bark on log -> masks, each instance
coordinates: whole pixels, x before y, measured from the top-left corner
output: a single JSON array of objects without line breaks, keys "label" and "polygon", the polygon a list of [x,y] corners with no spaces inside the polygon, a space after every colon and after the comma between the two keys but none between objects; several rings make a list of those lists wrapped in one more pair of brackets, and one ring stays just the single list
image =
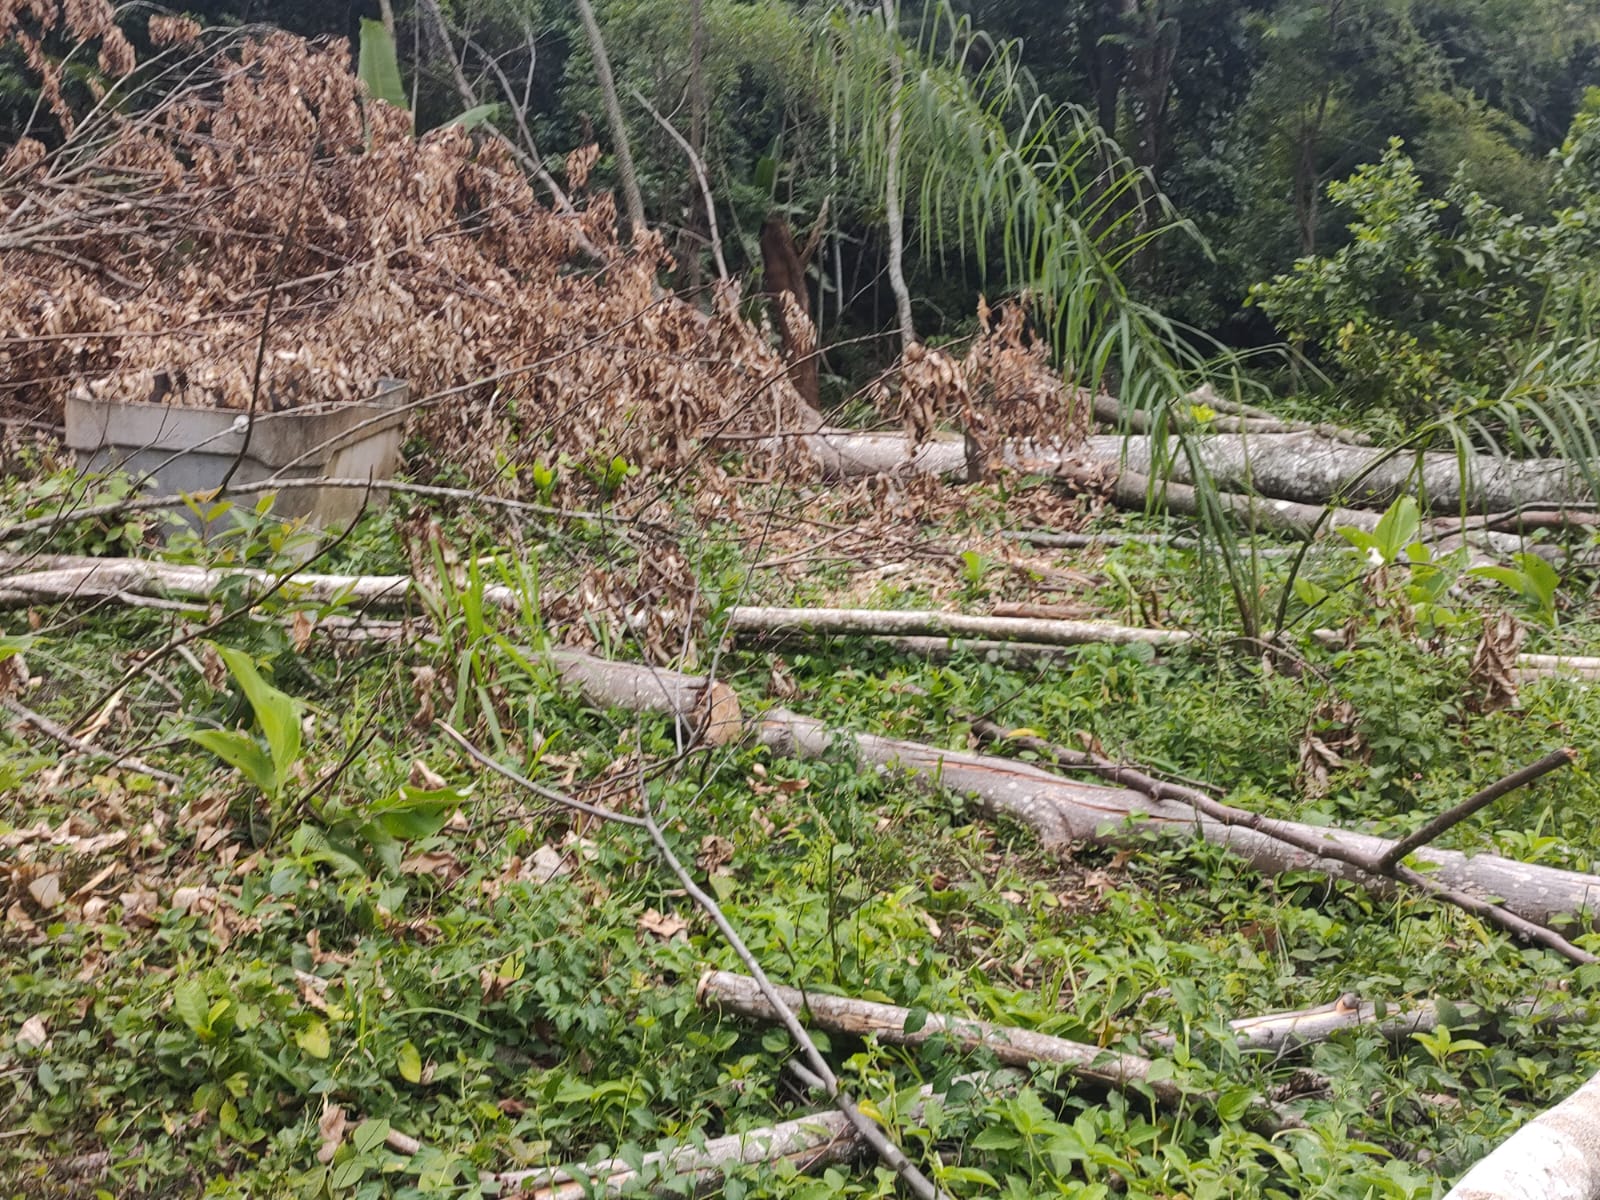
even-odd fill
[{"label": "bark on log", "polygon": [[[1230,1022],[1234,1043],[1241,1051],[1283,1054],[1306,1045],[1329,1040],[1334,1034],[1347,1029],[1370,1027],[1390,1042],[1403,1042],[1414,1033],[1434,1031],[1444,1020],[1440,1005],[1430,999],[1400,1006],[1375,1004],[1349,993],[1321,1006],[1236,1019]],[[1450,1006],[1456,1018],[1470,1024],[1503,1016],[1536,1017],[1540,1026],[1587,1022],[1589,1018],[1587,1007],[1567,1007],[1559,1002],[1526,1000],[1502,1010],[1489,1010],[1468,1002]],[[1177,1037],[1158,1029],[1141,1036],[1141,1042],[1155,1050],[1170,1052],[1176,1048]]]},{"label": "bark on log", "polygon": [[[779,988],[779,995],[793,1010],[807,1014],[811,1024],[827,1030],[862,1037],[874,1036],[884,1043],[916,1046],[940,1036],[965,1051],[986,1050],[1007,1066],[1061,1065],[1074,1077],[1104,1088],[1126,1092],[1144,1086],[1165,1109],[1174,1110],[1197,1101],[1215,1103],[1215,1094],[1190,1091],[1171,1079],[1151,1078],[1155,1065],[1150,1059],[1035,1032],[968,1018],[925,1013],[920,1028],[910,1031],[911,1009],[849,997]],[[696,990],[697,1003],[763,1021],[776,1020],[776,1013],[750,977],[726,971],[707,971]],[[1268,1134],[1304,1124],[1281,1107],[1261,1101],[1245,1116],[1249,1126]]]},{"label": "bark on log", "polygon": [[[1448,452],[1404,453],[1385,458],[1386,450],[1352,446],[1308,433],[1243,436],[1224,435],[1196,440],[1201,461],[1219,487],[1249,486],[1262,495],[1305,503],[1326,503],[1335,499],[1382,506],[1401,494],[1420,490],[1432,507],[1441,511],[1499,512],[1517,508],[1585,502],[1594,499],[1575,465],[1559,460],[1514,460],[1474,454],[1462,461]],[[1151,469],[1153,449],[1150,438],[1097,435],[1086,440],[1083,457],[1146,473]],[[1187,460],[1180,454],[1173,461],[1173,478],[1192,483]]]},{"label": "bark on log", "polygon": [[1600,1075],[1594,1076],[1561,1103],[1534,1118],[1473,1167],[1445,1197],[1450,1200],[1600,1200]]},{"label": "bark on log", "polygon": [[[1380,462],[1387,450],[1349,445],[1307,432],[1285,434],[1219,435],[1195,439],[1198,455],[1215,485],[1228,490],[1248,486],[1264,497],[1320,507],[1334,501],[1382,506],[1396,495],[1416,491],[1417,454],[1401,454]],[[1445,513],[1465,509],[1478,513],[1585,503],[1593,499],[1576,465],[1560,460],[1510,460],[1482,454],[1465,459],[1466,489],[1462,485],[1462,464],[1453,453],[1430,451],[1421,455],[1420,490],[1432,507]],[[914,446],[904,434],[824,431],[805,436],[802,443],[825,474],[843,477],[893,472],[928,473],[958,477],[965,472],[964,445],[956,438],[940,438]],[[1011,465],[1051,469],[1096,467],[1132,476],[1149,476],[1155,459],[1152,439],[1146,436],[1094,435],[1070,450],[1025,442],[1012,442],[999,449],[998,460]],[[1193,484],[1187,459],[1179,453],[1172,461],[1172,482]]]},{"label": "bark on log", "polygon": [[967,636],[1061,646],[1087,643],[1174,646],[1192,641],[1195,636],[1185,631],[1148,629],[1101,622],[980,616],[935,610],[794,609],[740,606],[729,611],[728,630],[739,635],[778,636],[805,633],[814,635],[929,636],[956,638]]},{"label": "bark on log", "polygon": [[[1137,840],[1143,830],[1190,831],[1238,856],[1265,875],[1311,870],[1388,895],[1394,891],[1394,881],[1369,874],[1345,862],[1320,857],[1269,836],[1271,830],[1285,831],[1290,837],[1328,842],[1369,860],[1380,856],[1394,843],[1378,836],[1266,818],[1260,830],[1225,824],[1196,814],[1191,807],[1170,801],[1153,801],[1135,791],[1067,780],[1026,763],[865,734],[851,735],[859,764],[887,771],[904,771],[921,780],[975,798],[986,813],[1014,820],[1030,828],[1046,847],[1062,849],[1077,841],[1114,846]],[[1600,876],[1522,863],[1487,854],[1469,856],[1458,851],[1430,848],[1426,857],[1437,866],[1432,875],[1441,885],[1479,898],[1500,898],[1507,910],[1540,925],[1587,912],[1600,896]],[[758,731],[763,744],[793,757],[817,757],[827,752],[837,735],[820,722],[778,709],[767,713]]]},{"label": "bark on log", "polygon": [[[1253,409],[1211,418],[1202,424],[1180,413],[1185,427],[1217,433],[1234,433],[1253,434],[1307,432],[1352,445],[1371,445],[1370,440],[1365,435],[1330,424],[1316,424],[1277,417],[1260,410]],[[1151,426],[1150,416],[1146,411],[1125,409],[1114,397],[1103,394],[1095,398],[1093,409],[1096,422],[1113,430],[1148,434]],[[1207,398],[1196,395],[1189,398],[1222,413],[1215,395]]]},{"label": "bark on log", "polygon": [[617,1196],[636,1189],[641,1181],[656,1181],[669,1186],[651,1190],[679,1196],[685,1194],[685,1185],[693,1185],[690,1194],[724,1176],[732,1166],[788,1161],[803,1170],[814,1170],[861,1156],[865,1148],[842,1112],[826,1110],[768,1127],[707,1140],[703,1148],[686,1146],[645,1155],[637,1170],[620,1159],[610,1159],[581,1168],[500,1172],[493,1179],[504,1190],[522,1200],[585,1200],[597,1196]]},{"label": "bark on log", "polygon": [[[1122,1091],[1139,1084],[1147,1085],[1162,1103],[1172,1108],[1182,1103],[1185,1093],[1173,1080],[1149,1080],[1153,1062],[1140,1056],[1117,1052],[1044,1034],[968,1018],[927,1013],[919,1030],[907,1031],[911,1009],[844,996],[778,988],[779,996],[796,1012],[808,1016],[810,1023],[820,1028],[899,1045],[919,1045],[940,1036],[966,1051],[986,1049],[1007,1066],[1027,1067],[1043,1063],[1066,1066],[1073,1075],[1106,1088]],[[762,1021],[775,1021],[776,1014],[751,977],[727,971],[707,971],[695,991],[698,1004]]]},{"label": "bark on log", "polygon": [[[618,1158],[579,1168],[552,1169],[546,1168],[501,1172],[488,1177],[503,1189],[515,1189],[519,1200],[578,1200],[636,1192],[640,1180],[658,1180],[661,1186],[651,1190],[674,1196],[685,1195],[685,1184],[695,1187],[691,1194],[723,1177],[733,1166],[789,1162],[801,1171],[815,1171],[832,1164],[861,1158],[868,1150],[843,1113],[830,1109],[781,1123],[707,1140],[703,1147],[684,1146],[645,1155],[637,1170]],[[1009,1085],[1011,1073],[960,1075],[953,1082],[992,1087]],[[945,1100],[927,1084],[905,1114],[909,1121],[920,1119],[929,1102]]]}]

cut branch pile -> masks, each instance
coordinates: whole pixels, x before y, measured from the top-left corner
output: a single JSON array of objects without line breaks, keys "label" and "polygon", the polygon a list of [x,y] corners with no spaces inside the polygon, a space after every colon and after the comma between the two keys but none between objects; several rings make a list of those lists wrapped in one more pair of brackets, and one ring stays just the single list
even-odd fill
[{"label": "cut branch pile", "polygon": [[[617,245],[610,196],[597,197],[581,212],[554,212],[538,199],[502,140],[475,138],[457,124],[416,137],[409,113],[363,97],[345,42],[310,43],[273,31],[205,36],[189,27],[185,40],[144,63],[139,89],[67,125],[71,133],[54,149],[25,136],[0,161],[0,410],[58,423],[67,394],[257,411],[373,396],[382,377],[406,378],[422,405],[417,428],[482,483],[494,476],[496,454],[519,445],[529,460],[567,455],[650,468],[683,462],[699,424],[730,426],[757,400],[762,421],[793,428],[803,408],[765,334],[738,316],[736,289],[721,289],[710,317],[656,288],[656,272],[668,259],[658,235],[645,231],[628,248]],[[611,262],[600,274],[578,273],[579,243],[601,247]],[[559,483],[585,486],[577,470]]]}]

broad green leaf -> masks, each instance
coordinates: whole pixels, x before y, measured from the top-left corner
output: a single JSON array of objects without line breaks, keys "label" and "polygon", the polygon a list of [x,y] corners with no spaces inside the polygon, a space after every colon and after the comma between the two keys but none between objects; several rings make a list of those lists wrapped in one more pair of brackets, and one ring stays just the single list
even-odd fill
[{"label": "broad green leaf", "polygon": [[1545,612],[1553,615],[1555,594],[1560,584],[1560,576],[1554,567],[1537,554],[1522,552],[1514,556],[1526,579],[1530,596]]},{"label": "broad green leaf", "polygon": [[387,1120],[375,1119],[362,1122],[351,1134],[351,1143],[358,1154],[366,1155],[384,1142],[388,1135],[390,1127]]},{"label": "broad green leaf", "polygon": [[379,828],[392,837],[407,840],[431,836],[443,827],[463,799],[459,790],[452,788],[429,790],[405,787],[391,796],[372,805],[369,812]]},{"label": "broad green leaf", "polygon": [[239,731],[213,730],[201,730],[189,733],[189,739],[208,750],[245,775],[255,786],[268,795],[277,795],[278,779],[271,760],[253,736]]},{"label": "broad green leaf", "polygon": [[1215,1105],[1217,1116],[1223,1121],[1235,1121],[1242,1117],[1249,1108],[1253,1093],[1249,1089],[1236,1087],[1223,1090],[1219,1095]]},{"label": "broad green leaf", "polygon": [[1512,568],[1501,566],[1482,566],[1469,569],[1468,574],[1498,582],[1520,593],[1525,590],[1523,573]]},{"label": "broad green leaf", "polygon": [[412,840],[431,836],[439,831],[449,820],[453,806],[435,805],[386,813],[377,818],[377,824],[390,836],[403,840]]},{"label": "broad green leaf", "polygon": [[466,110],[447,121],[446,125],[460,125],[468,131],[480,125],[491,122],[498,117],[501,106],[497,103],[486,103]]},{"label": "broad green leaf", "polygon": [[209,1035],[210,1031],[208,1020],[210,1002],[205,986],[196,980],[187,979],[177,983],[173,993],[173,1010],[191,1031],[203,1036]]},{"label": "broad green leaf", "polygon": [[352,1188],[362,1180],[370,1164],[358,1156],[353,1156],[335,1165],[329,1176],[329,1186],[337,1192]]},{"label": "broad green leaf", "polygon": [[0,662],[5,660],[28,649],[34,640],[31,636],[11,636],[9,637],[0,637]]},{"label": "broad green leaf", "polygon": [[363,17],[361,21],[357,74],[372,97],[383,100],[403,110],[409,110],[394,43],[383,22]]},{"label": "broad green leaf", "polygon": [[1416,501],[1409,496],[1402,496],[1389,506],[1379,521],[1375,530],[1376,546],[1386,562],[1395,562],[1404,548],[1414,540],[1420,527],[1420,513]]},{"label": "broad green leaf", "polygon": [[1297,576],[1293,582],[1294,594],[1299,601],[1308,607],[1314,607],[1325,601],[1329,595],[1327,589],[1310,580]]},{"label": "broad green leaf", "polygon": [[326,1024],[320,1020],[313,1020],[310,1024],[295,1033],[295,1040],[302,1050],[313,1058],[324,1059],[328,1057],[331,1046],[330,1037]]},{"label": "broad green leaf", "polygon": [[302,732],[300,722],[301,702],[268,684],[260,675],[251,657],[245,652],[232,648],[217,646],[219,653],[251,704],[271,751],[276,780],[280,786],[287,780],[290,770],[299,757],[302,744]]},{"label": "broad green leaf", "polygon": [[397,1068],[402,1078],[411,1083],[419,1083],[421,1079],[421,1061],[419,1051],[411,1041],[407,1040],[398,1049],[396,1062]]}]

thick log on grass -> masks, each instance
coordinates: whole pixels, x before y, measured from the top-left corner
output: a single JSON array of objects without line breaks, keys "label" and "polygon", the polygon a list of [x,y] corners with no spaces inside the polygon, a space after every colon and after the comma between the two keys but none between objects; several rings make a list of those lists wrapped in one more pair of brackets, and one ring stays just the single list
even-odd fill
[{"label": "thick log on grass", "polygon": [[[642,1183],[655,1193],[677,1196],[701,1193],[737,1166],[788,1163],[801,1172],[815,1172],[832,1164],[853,1161],[869,1153],[864,1142],[841,1111],[830,1109],[772,1125],[706,1140],[701,1146],[683,1146],[644,1155],[637,1168],[615,1158],[576,1168],[546,1168],[501,1172],[488,1177],[505,1194],[515,1195],[520,1200],[587,1200],[592,1197],[638,1194]],[[953,1082],[989,1090],[1009,1091],[1016,1083],[1013,1072],[960,1076]],[[930,1102],[947,1102],[929,1086],[920,1089],[917,1100],[903,1113],[908,1122],[919,1120]]]},{"label": "thick log on grass", "polygon": [[[777,988],[780,999],[816,1027],[863,1038],[876,1037],[880,1042],[914,1046],[939,1038],[968,1052],[980,1050],[993,1054],[999,1062],[1014,1067],[1062,1066],[1075,1078],[1110,1090],[1125,1091],[1147,1089],[1165,1109],[1178,1110],[1187,1104],[1216,1102],[1213,1094],[1185,1090],[1177,1081],[1159,1076],[1151,1059],[1027,1030],[969,1018],[914,1011],[899,1006],[844,996]],[[708,971],[701,977],[695,998],[702,1007],[731,1012],[756,1020],[775,1021],[779,1017],[752,977],[725,971]],[[1303,1122],[1280,1107],[1262,1101],[1252,1106],[1243,1119],[1253,1128],[1266,1133],[1303,1126]]]},{"label": "thick log on grass", "polygon": [[673,1195],[696,1194],[701,1187],[713,1184],[736,1166],[788,1162],[804,1172],[859,1158],[866,1149],[844,1114],[837,1110],[826,1110],[764,1128],[708,1139],[702,1147],[688,1146],[646,1154],[636,1168],[621,1159],[609,1159],[580,1168],[501,1172],[492,1177],[503,1193],[524,1200],[588,1200],[592,1197],[637,1194],[641,1185],[657,1184],[651,1191]]},{"label": "thick log on grass", "polygon": [[[1400,1005],[1380,1005],[1348,993],[1328,1003],[1314,1007],[1234,1019],[1229,1024],[1234,1044],[1242,1051],[1283,1054],[1306,1045],[1327,1041],[1335,1034],[1348,1029],[1370,1028],[1390,1042],[1403,1043],[1414,1034],[1431,1032],[1443,1024],[1477,1025],[1504,1016],[1531,1018],[1540,1026],[1557,1026],[1588,1021],[1588,1007],[1547,1000],[1517,1002],[1500,1011],[1468,1003],[1443,1005],[1429,999]],[[1141,1042],[1152,1049],[1170,1053],[1179,1040],[1167,1031],[1157,1030],[1142,1035]]]},{"label": "thick log on grass", "polygon": [[[1309,432],[1194,436],[1195,453],[1216,486],[1234,490],[1246,487],[1264,497],[1320,507],[1332,502],[1381,506],[1399,494],[1420,492],[1438,511],[1500,512],[1533,506],[1557,508],[1594,499],[1577,465],[1561,460],[1518,460],[1479,454],[1460,459],[1448,451],[1402,452],[1353,445]],[[963,440],[943,437],[918,444],[899,433],[861,433],[827,430],[797,438],[824,474],[841,477],[900,472],[964,476],[966,467]],[[1094,435],[1070,449],[1029,442],[1010,442],[1000,449],[999,461],[1014,466],[1032,465],[1042,469],[1102,467],[1114,473],[1148,477],[1157,464],[1156,446],[1149,436]],[[1193,484],[1189,459],[1170,445],[1166,453],[1174,483]]]},{"label": "thick log on grass", "polygon": [[[876,1036],[881,1042],[918,1046],[938,1036],[965,1051],[988,1050],[1004,1065],[1023,1067],[1045,1064],[1066,1066],[1074,1076],[1112,1090],[1126,1090],[1137,1085],[1147,1086],[1162,1103],[1172,1108],[1184,1102],[1185,1091],[1170,1079],[1151,1079],[1152,1060],[1035,1032],[968,1018],[925,1012],[919,1025],[911,1021],[911,1009],[850,997],[780,987],[776,989],[783,1002],[818,1028],[860,1037]],[[702,1007],[731,1012],[756,1020],[773,1022],[778,1016],[752,977],[727,971],[707,971],[696,989],[696,1000]]]},{"label": "thick log on grass", "polygon": [[[1346,503],[1383,505],[1400,494],[1420,492],[1436,510],[1445,511],[1497,512],[1531,506],[1557,506],[1594,499],[1577,466],[1562,460],[1518,460],[1479,454],[1461,457],[1445,451],[1399,452],[1351,445],[1304,431],[1289,434],[1221,435],[1193,439],[1202,465],[1220,487],[1248,486],[1261,495],[1314,505],[1339,500]],[[1146,474],[1153,468],[1155,448],[1150,438],[1098,435],[1088,439],[1081,452],[1087,460],[1112,463]],[[1186,456],[1171,454],[1173,477],[1182,482],[1194,482]]]},{"label": "thick log on grass", "polygon": [[1534,1118],[1473,1167],[1445,1197],[1450,1200],[1600,1200],[1600,1075],[1594,1076],[1561,1103]]},{"label": "thick log on grass", "polygon": [[[1271,836],[1277,830],[1296,840],[1329,843],[1369,860],[1381,857],[1394,843],[1374,835],[1266,818],[1255,828],[1224,824],[1175,801],[1153,800],[1133,790],[1073,781],[1023,762],[866,734],[841,735],[819,721],[778,709],[767,713],[758,731],[762,743],[794,757],[820,757],[840,739],[852,742],[858,763],[888,772],[897,772],[975,799],[985,813],[1015,821],[1031,829],[1045,847],[1063,849],[1075,843],[1122,845],[1138,840],[1144,830],[1196,834],[1240,857],[1264,875],[1311,870],[1388,895],[1395,890],[1395,881],[1363,871],[1347,862],[1321,857]],[[1430,876],[1443,886],[1483,899],[1500,898],[1507,910],[1540,925],[1590,912],[1600,895],[1600,876],[1517,862],[1489,854],[1471,855],[1430,846],[1422,856],[1436,865]]]},{"label": "thick log on grass", "polygon": [[755,607],[739,605],[728,612],[728,629],[737,635],[780,636],[801,633],[819,636],[838,635],[967,637],[1060,646],[1086,643],[1176,645],[1194,640],[1192,633],[1176,630],[1160,630],[1098,622],[1053,619],[981,616],[937,610],[895,610]]}]

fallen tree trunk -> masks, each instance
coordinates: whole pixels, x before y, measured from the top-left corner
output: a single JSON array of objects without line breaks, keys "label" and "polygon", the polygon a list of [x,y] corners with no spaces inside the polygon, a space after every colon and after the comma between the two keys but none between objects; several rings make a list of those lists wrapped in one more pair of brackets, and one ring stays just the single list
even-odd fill
[{"label": "fallen tree trunk", "polygon": [[[1189,831],[1237,855],[1265,875],[1311,870],[1385,894],[1393,893],[1396,882],[1337,859],[1325,858],[1272,835],[1328,845],[1350,856],[1376,861],[1396,843],[1378,836],[1261,817],[1256,828],[1225,824],[1172,800],[1153,800],[1135,791],[1067,780],[1030,764],[867,734],[851,734],[858,763],[886,771],[903,771],[923,781],[976,799],[984,812],[1017,821],[1033,831],[1044,846],[1061,850],[1076,842],[1107,845],[1128,844],[1149,830]],[[1431,877],[1443,886],[1481,899],[1499,897],[1508,911],[1538,925],[1588,912],[1600,893],[1600,876],[1429,847],[1426,857],[1437,866]],[[840,737],[819,721],[781,710],[768,711],[757,732],[763,744],[795,757],[820,757]]]},{"label": "fallen tree trunk", "polygon": [[[1331,424],[1317,424],[1275,416],[1262,410],[1240,405],[1223,406],[1224,402],[1207,388],[1205,394],[1194,394],[1186,398],[1196,405],[1207,407],[1220,414],[1202,422],[1183,412],[1174,415],[1184,428],[1214,433],[1255,434],[1305,432],[1353,445],[1366,446],[1372,444],[1368,436]],[[1093,414],[1098,424],[1119,432],[1126,431],[1142,434],[1150,432],[1152,421],[1150,413],[1142,410],[1124,408],[1116,398],[1102,393],[1094,399]]]},{"label": "fallen tree trunk", "polygon": [[[863,1140],[839,1110],[824,1110],[777,1124],[705,1140],[702,1146],[687,1145],[644,1155],[636,1166],[615,1158],[575,1168],[543,1168],[498,1172],[483,1178],[523,1200],[589,1200],[593,1197],[636,1194],[643,1183],[654,1193],[675,1196],[697,1193],[727,1175],[734,1166],[788,1163],[803,1172],[814,1172],[830,1165],[856,1160],[869,1152]],[[929,1084],[920,1089],[917,1100],[904,1113],[909,1122],[920,1118],[929,1102],[945,1100]],[[1007,1084],[1010,1073],[961,1076],[952,1082],[967,1084]]]},{"label": "fallen tree trunk", "polygon": [[[1309,1008],[1235,1019],[1229,1023],[1235,1045],[1242,1051],[1284,1054],[1303,1046],[1329,1040],[1333,1035],[1346,1029],[1371,1028],[1390,1042],[1402,1043],[1414,1033],[1431,1032],[1445,1022],[1446,1007],[1453,1022],[1469,1024],[1501,1016],[1537,1017],[1540,1026],[1587,1022],[1588,1008],[1534,1000],[1520,1001],[1503,1010],[1485,1009],[1469,1002],[1444,1006],[1430,999],[1400,1006],[1375,1004],[1349,992],[1330,1003]],[[1142,1035],[1140,1041],[1153,1049],[1169,1053],[1176,1048],[1179,1039],[1167,1031],[1158,1030]]]},{"label": "fallen tree trunk", "polygon": [[[1500,513],[1509,510],[1586,503],[1594,499],[1577,465],[1563,460],[1514,460],[1479,454],[1461,458],[1444,451],[1400,452],[1351,445],[1307,431],[1282,434],[1223,434],[1192,438],[1196,454],[1214,485],[1231,491],[1246,487],[1263,497],[1321,507],[1333,502],[1382,506],[1399,494],[1420,492],[1432,508],[1446,512]],[[824,474],[840,477],[902,472],[964,477],[966,467],[964,445],[960,439],[940,437],[917,445],[904,434],[826,430],[796,437]],[[1098,468],[1130,478],[1149,477],[1159,458],[1151,436],[1093,435],[1071,449],[1030,442],[1011,442],[1000,448],[997,460],[1009,466],[1047,470]],[[1171,480],[1182,485],[1195,482],[1187,456],[1167,446]],[[756,444],[781,450],[785,440],[774,438]]]},{"label": "fallen tree trunk", "polygon": [[1445,1197],[1450,1200],[1600,1200],[1600,1075],[1594,1076],[1562,1102],[1531,1120],[1471,1169]]},{"label": "fallen tree trunk", "polygon": [[[850,997],[780,988],[779,995],[794,1011],[807,1013],[813,1025],[827,1030],[899,1045],[920,1045],[939,1037],[966,1051],[986,1050],[1007,1066],[1030,1067],[1045,1064],[1064,1066],[1074,1078],[1120,1092],[1146,1088],[1162,1106],[1172,1111],[1197,1101],[1215,1104],[1216,1095],[1187,1090],[1174,1080],[1156,1075],[1153,1060],[1032,1031],[968,1018],[920,1012],[920,1024],[912,1021],[912,1009]],[[772,1021],[777,1015],[750,977],[726,971],[708,971],[697,986],[696,1001],[702,1006],[735,1013],[755,1020]],[[1299,1119],[1276,1105],[1261,1102],[1246,1115],[1246,1124],[1268,1134],[1304,1125]]]},{"label": "fallen tree trunk", "polygon": [[1088,643],[1178,645],[1192,641],[1195,635],[1179,630],[1158,630],[1100,622],[1014,617],[987,617],[936,610],[867,610],[816,608],[801,609],[741,606],[729,610],[728,630],[736,635],[777,636],[805,633],[813,635],[932,636],[955,638],[966,636],[1061,646]]},{"label": "fallen tree trunk", "polygon": [[[1310,868],[1387,893],[1394,884],[1345,862],[1323,858],[1269,835],[1274,829],[1294,840],[1319,839],[1349,856],[1374,860],[1395,844],[1375,836],[1261,818],[1256,828],[1222,824],[1171,800],[1152,800],[1132,791],[1073,782],[1023,763],[860,734],[855,747],[862,764],[906,770],[977,798],[986,810],[1028,825],[1046,846],[1061,848],[1075,841],[1124,842],[1138,833],[1127,825],[1190,829],[1233,852],[1267,875]],[[280,578],[268,572],[245,569],[209,569],[142,560],[54,560],[48,570],[0,580],[0,605],[119,594],[214,596],[225,582],[245,577],[268,586]],[[723,695],[706,693],[707,679],[639,665],[613,663],[565,650],[552,660],[558,671],[595,703],[678,714],[692,726],[715,729],[717,742],[730,736],[739,719]],[[1430,848],[1427,856],[1439,866],[1434,878],[1443,886],[1480,898],[1503,897],[1507,911],[1543,926],[1553,917],[1583,914],[1600,894],[1600,877],[1480,855]],[[329,602],[342,598],[382,607],[404,606],[416,593],[408,576],[307,575],[297,577],[279,594]],[[786,753],[810,758],[824,753],[835,735],[820,722],[776,709],[758,730],[762,740]],[[513,589],[491,585],[483,590],[486,604],[516,610],[523,598]]]}]

